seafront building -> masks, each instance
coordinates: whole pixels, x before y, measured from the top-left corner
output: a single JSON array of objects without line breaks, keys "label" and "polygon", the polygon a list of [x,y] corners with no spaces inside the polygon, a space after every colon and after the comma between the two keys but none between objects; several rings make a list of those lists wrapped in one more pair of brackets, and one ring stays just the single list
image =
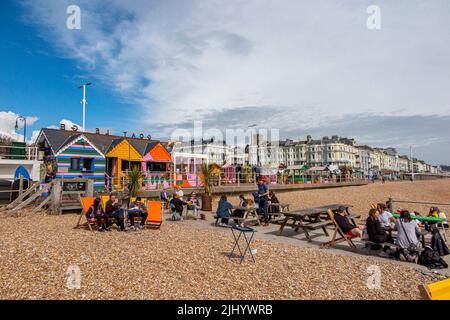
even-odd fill
[{"label": "seafront building", "polygon": [[345,167],[350,168],[354,171],[359,171],[367,176],[373,173],[385,175],[398,176],[405,173],[428,173],[437,174],[441,172],[439,167],[428,164],[424,161],[404,155],[400,155],[396,149],[391,147],[385,148],[373,147],[366,145],[357,145],[356,140],[335,135],[330,137],[326,136],[320,139],[314,139],[309,135],[303,140],[299,140],[287,139],[279,142],[275,147],[273,143],[266,141],[258,141],[258,144],[254,144],[247,147],[248,160],[248,164],[262,166],[282,166],[286,167],[307,165],[308,167],[329,166]]}]

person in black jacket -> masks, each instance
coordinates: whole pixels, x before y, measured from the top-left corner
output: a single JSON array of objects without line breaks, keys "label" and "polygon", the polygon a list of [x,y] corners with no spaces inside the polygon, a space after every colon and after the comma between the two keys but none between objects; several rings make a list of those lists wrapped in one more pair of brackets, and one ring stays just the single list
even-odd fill
[{"label": "person in black jacket", "polygon": [[189,204],[180,199],[182,198],[176,193],[175,193],[169,203],[172,211],[172,220],[177,221],[183,221],[183,211],[184,207],[183,206]]},{"label": "person in black jacket", "polygon": [[365,229],[361,226],[357,226],[353,225],[345,215],[345,208],[343,207],[339,207],[335,215],[334,214],[334,218],[336,222],[342,231],[349,237],[361,237],[362,235],[362,230]]},{"label": "person in black jacket", "polygon": [[[105,215],[106,217],[110,222],[113,218],[117,226],[119,226],[121,231],[125,230],[124,220],[124,211],[121,207],[116,194],[112,193],[110,196],[110,200],[107,201],[105,207]],[[109,229],[110,225],[109,226],[108,224],[107,229]]]},{"label": "person in black jacket", "polygon": [[[390,242],[394,242],[388,232],[383,228],[381,224],[379,211],[376,209],[371,209],[369,212],[369,216],[366,221],[366,229],[369,237],[369,241],[376,243],[381,243]],[[386,251],[390,248],[386,245],[383,249],[383,253],[380,253],[381,256],[387,256]],[[379,244],[371,247],[373,249],[378,249],[380,248]]]},{"label": "person in black jacket", "polygon": [[269,192],[269,214],[278,213],[280,212],[280,207],[277,205],[272,205],[274,204],[278,204],[280,203],[274,192],[271,189]]}]

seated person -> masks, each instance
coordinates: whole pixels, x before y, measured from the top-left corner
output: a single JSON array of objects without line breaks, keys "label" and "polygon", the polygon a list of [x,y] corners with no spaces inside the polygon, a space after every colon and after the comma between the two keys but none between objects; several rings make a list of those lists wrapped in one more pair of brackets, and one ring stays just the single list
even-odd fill
[{"label": "seated person", "polygon": [[449,228],[449,225],[445,213],[441,212],[438,207],[431,207],[428,216],[430,217],[446,219],[446,221],[443,221],[442,224],[444,227],[445,228]]},{"label": "seated person", "polygon": [[142,201],[141,197],[137,197],[135,202],[132,202],[128,210],[128,217],[130,220],[131,228],[134,229],[135,227],[134,223],[135,217],[139,217],[141,218],[141,222],[140,223],[139,228],[142,229],[145,227],[145,223],[148,215],[146,206],[145,205]]},{"label": "seated person", "polygon": [[377,203],[377,210],[379,214],[379,218],[381,225],[385,230],[390,231],[392,230],[395,224],[395,219],[391,213],[388,210],[385,204],[381,203]]},{"label": "seated person", "polygon": [[402,253],[408,261],[414,261],[417,254],[416,249],[421,249],[421,244],[419,240],[420,230],[417,224],[412,220],[410,212],[406,210],[400,210],[400,218],[396,220],[395,229],[398,233],[397,234],[396,245],[400,247]]},{"label": "seated person", "polygon": [[201,208],[199,200],[196,193],[193,190],[189,196],[187,208],[188,210],[192,210],[194,213],[194,215],[197,219],[199,209]]},{"label": "seated person", "polygon": [[278,213],[280,212],[280,207],[278,206],[274,206],[271,204],[278,204],[280,203],[274,192],[271,189],[269,192],[269,214]]},{"label": "seated person", "polygon": [[[393,241],[390,235],[382,226],[379,211],[376,209],[371,209],[369,212],[369,216],[366,221],[366,229],[369,237],[369,241],[376,243],[394,242]],[[380,255],[385,257],[390,256],[386,252],[390,248],[386,245]],[[378,249],[381,247],[379,246],[372,249]]]},{"label": "seated person", "polygon": [[101,198],[96,198],[94,201],[93,205],[89,207],[88,211],[86,212],[86,216],[88,220],[96,219],[97,221],[98,230],[100,231],[109,230],[105,227],[109,224],[109,220],[106,218],[102,208],[101,202]]},{"label": "seated person", "polygon": [[112,223],[113,218],[117,226],[119,226],[121,231],[125,230],[124,219],[124,211],[121,207],[116,194],[112,193],[110,196],[110,201],[109,199],[106,203],[105,210],[105,217],[107,218],[109,222],[107,226],[107,229],[109,229]]},{"label": "seated person", "polygon": [[361,226],[357,226],[353,225],[345,215],[345,208],[341,206],[342,207],[339,207],[335,215],[334,216],[336,222],[340,228],[347,236],[352,237],[360,237],[362,236],[362,232],[365,228]]},{"label": "seated person", "polygon": [[176,193],[175,193],[170,201],[169,205],[170,205],[172,212],[172,220],[175,221],[183,221],[183,213],[184,205],[187,205],[187,203],[181,200],[180,196]]},{"label": "seated person", "polygon": [[227,226],[228,224],[229,219],[230,215],[230,211],[233,207],[231,203],[227,201],[227,197],[226,195],[222,195],[219,201],[218,207],[216,212],[217,216],[221,218],[221,223],[220,221],[219,226]]},{"label": "seated person", "polygon": [[[245,195],[241,195],[243,194],[239,195],[239,207],[243,207],[246,208],[247,206],[247,201],[244,196]],[[240,209],[235,209],[233,212],[233,216],[242,218],[243,216],[244,218],[245,210],[241,209]],[[238,220],[236,219],[233,220],[235,221],[233,222],[238,223]]]},{"label": "seated person", "polygon": [[159,197],[161,202],[163,202],[164,207],[167,209],[168,207],[169,200],[169,196],[167,190],[167,188],[164,188],[161,192]]},{"label": "seated person", "polygon": [[257,210],[257,213],[260,214],[261,214],[260,210],[259,209],[259,196],[257,192],[253,192],[252,194],[253,198],[254,206]]}]

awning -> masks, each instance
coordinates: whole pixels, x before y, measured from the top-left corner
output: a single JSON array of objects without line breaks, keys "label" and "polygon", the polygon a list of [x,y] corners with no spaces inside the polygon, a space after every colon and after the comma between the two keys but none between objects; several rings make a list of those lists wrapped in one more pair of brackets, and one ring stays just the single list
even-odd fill
[{"label": "awning", "polygon": [[309,171],[323,171],[328,170],[328,168],[324,166],[315,166],[317,167],[312,167],[307,170]]}]

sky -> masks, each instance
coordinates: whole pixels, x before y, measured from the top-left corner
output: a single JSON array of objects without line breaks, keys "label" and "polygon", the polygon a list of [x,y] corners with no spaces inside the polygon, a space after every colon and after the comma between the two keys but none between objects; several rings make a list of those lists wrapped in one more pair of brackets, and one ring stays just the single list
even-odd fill
[{"label": "sky", "polygon": [[[23,129],[14,130],[14,118],[19,114],[28,117],[27,139],[31,140],[41,127],[56,126],[62,121],[67,124],[81,124],[81,91],[77,86],[88,81],[93,83],[88,89],[87,129],[108,129],[119,134],[124,131],[149,134],[156,138],[167,138],[178,128],[192,129],[194,121],[203,121],[203,128],[245,128],[254,123],[260,128],[279,129],[281,138],[304,139],[308,133],[317,138],[336,134],[356,138],[358,143],[382,147],[396,147],[402,154],[408,154],[411,145],[415,156],[434,164],[450,164],[450,2],[446,0],[369,0],[271,0],[208,0],[126,1],[26,0],[22,1],[1,0],[0,7],[0,132],[20,140]],[[69,16],[66,11],[71,4],[80,7],[81,29],[69,30],[66,23]],[[380,7],[380,29],[370,30],[366,23],[371,14],[366,11],[371,4]]]}]

